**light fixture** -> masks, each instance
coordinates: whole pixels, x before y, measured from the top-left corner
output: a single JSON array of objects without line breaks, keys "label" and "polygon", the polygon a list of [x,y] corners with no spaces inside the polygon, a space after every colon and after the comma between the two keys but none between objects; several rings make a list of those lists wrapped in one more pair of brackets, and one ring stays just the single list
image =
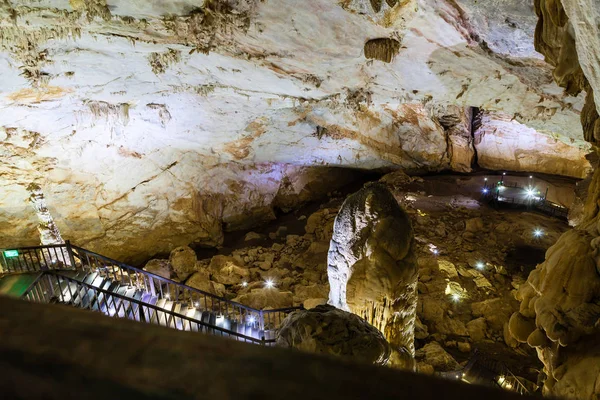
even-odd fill
[{"label": "light fixture", "polygon": [[197,302],[195,302],[194,305],[194,307],[199,307],[199,303]]},{"label": "light fixture", "polygon": [[506,172],[503,172],[503,176],[507,175],[506,174]]},{"label": "light fixture", "polygon": [[484,177],[484,181],[487,181],[488,180],[487,176],[485,179]]},{"label": "light fixture", "polygon": [[243,281],[241,285],[243,286],[241,287],[247,287],[248,285],[249,284],[245,281]]},{"label": "light fixture", "polygon": [[268,288],[273,288],[274,286],[274,281],[271,279],[267,279],[265,282],[265,287]]},{"label": "light fixture", "polygon": [[484,269],[485,268],[485,264],[482,262],[477,262],[476,264],[476,268],[480,270]]},{"label": "light fixture", "polygon": [[538,238],[542,236],[544,235],[542,234],[544,234],[542,230],[538,228],[539,229],[535,229],[533,233],[534,237]]},{"label": "light fixture", "polygon": [[485,194],[489,193],[488,192],[488,189],[486,188],[485,188],[481,191]]},{"label": "light fixture", "polygon": [[529,178],[532,179],[534,177],[530,175]]},{"label": "light fixture", "polygon": [[460,295],[456,293],[452,295],[452,297],[453,301],[458,302],[460,299]]},{"label": "light fixture", "polygon": [[435,249],[432,249],[432,253],[435,255],[438,255],[439,254],[439,250]]},{"label": "light fixture", "polygon": [[256,322],[256,318],[253,316],[249,316],[248,319],[248,323],[253,324]]},{"label": "light fixture", "polygon": [[533,197],[535,194],[535,190],[532,188],[527,188],[526,191],[527,197]]}]

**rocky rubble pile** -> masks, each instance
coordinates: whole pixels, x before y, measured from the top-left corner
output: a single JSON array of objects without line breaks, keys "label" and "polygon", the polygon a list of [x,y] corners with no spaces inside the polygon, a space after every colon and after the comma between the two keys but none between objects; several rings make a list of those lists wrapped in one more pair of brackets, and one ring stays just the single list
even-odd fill
[{"label": "rocky rubble pile", "polygon": [[[515,357],[520,357],[522,367],[526,365],[535,366],[537,359],[528,345],[519,344],[507,331],[510,315],[520,308],[515,295],[533,265],[514,260],[511,253],[517,248],[541,252],[550,246],[567,227],[564,223],[538,214],[510,211],[496,211],[478,203],[477,199],[460,193],[461,178],[444,177],[441,181],[430,178],[413,178],[395,172],[383,178],[411,219],[416,241],[416,253],[419,270],[417,320],[415,326],[416,357],[418,370],[425,373],[442,372],[461,368],[474,348],[489,350],[509,364]],[[334,198],[309,216],[297,215],[298,222],[306,221],[304,235],[286,234],[288,228],[283,226],[264,233],[247,233],[248,243],[262,244],[239,248],[226,255],[219,255],[203,260],[196,260],[189,248],[175,249],[168,260],[151,260],[145,267],[161,275],[180,280],[193,287],[258,308],[277,308],[303,304],[308,309],[327,302],[329,291],[326,262],[335,216],[344,198]],[[536,227],[544,230],[544,237],[536,238],[531,234]],[[445,185],[449,187],[443,197],[434,191]],[[184,259],[194,268],[184,267],[178,263]],[[267,287],[267,282],[272,282],[274,287]]]}]

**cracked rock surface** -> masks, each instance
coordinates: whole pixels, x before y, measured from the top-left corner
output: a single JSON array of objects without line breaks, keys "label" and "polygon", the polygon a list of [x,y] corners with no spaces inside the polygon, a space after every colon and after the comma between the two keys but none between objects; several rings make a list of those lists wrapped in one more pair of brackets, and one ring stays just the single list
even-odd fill
[{"label": "cracked rock surface", "polygon": [[[532,39],[537,17],[530,1],[420,0],[401,1],[313,0],[303,2],[300,8],[295,0],[162,1],[88,0],[1,0],[0,5],[0,171],[0,240],[15,245],[37,244],[36,217],[27,202],[29,184],[39,185],[63,236],[100,253],[133,262],[189,244],[221,245],[224,230],[246,229],[272,219],[276,208],[289,208],[327,193],[344,179],[327,167],[402,168],[412,171],[470,170],[477,151],[491,168],[522,169],[584,177],[590,165],[583,157],[589,149],[578,123],[585,95],[568,96],[552,81],[552,69],[533,48]],[[481,127],[486,139],[474,143],[469,121],[473,107],[501,116],[502,125],[491,122]],[[515,152],[497,154],[495,143],[506,139]],[[331,177],[319,187],[310,184]]]}]

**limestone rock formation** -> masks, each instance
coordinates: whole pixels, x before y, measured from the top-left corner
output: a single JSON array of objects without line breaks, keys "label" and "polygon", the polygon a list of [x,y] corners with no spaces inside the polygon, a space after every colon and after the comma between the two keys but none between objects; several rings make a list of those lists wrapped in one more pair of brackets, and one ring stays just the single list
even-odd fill
[{"label": "limestone rock formation", "polygon": [[[36,215],[27,204],[29,183],[34,182],[41,187],[63,237],[113,258],[138,263],[182,245],[220,246],[226,231],[249,228],[273,219],[277,210],[288,210],[351,180],[352,173],[340,167],[367,169],[396,168],[424,172],[451,169],[467,172],[476,161],[470,121],[474,108],[501,113],[525,126],[524,137],[534,133],[539,147],[553,137],[570,147],[556,169],[552,164],[557,155],[531,146],[531,140],[511,142],[520,159],[487,157],[489,164],[517,170],[534,155],[550,157],[540,163],[542,171],[573,174],[563,168],[569,156],[578,157],[584,138],[578,124],[583,97],[564,96],[552,81],[551,68],[541,60],[531,44],[536,17],[529,1],[428,1],[306,0],[299,8],[296,0],[264,1],[253,0],[207,1],[49,1],[9,0],[0,5],[0,109],[0,147],[2,186],[0,197],[0,241],[18,245],[37,244]],[[574,31],[585,40],[580,48],[597,48],[597,39],[579,24],[585,15],[576,1],[565,1]],[[580,51],[591,86],[600,91],[589,52]],[[488,129],[480,151],[495,149],[494,129]],[[584,110],[586,125],[594,127],[593,106]],[[551,31],[545,36],[550,42],[561,39]]]},{"label": "limestone rock formation", "polygon": [[295,348],[301,350],[316,353],[333,355],[351,359],[361,362],[384,365],[388,362],[391,352],[390,347],[382,333],[362,319],[351,313],[341,310],[329,305],[320,305],[308,310],[296,311],[287,316],[277,334],[277,346]]},{"label": "limestone rock formation", "polygon": [[329,303],[343,310],[349,310],[361,316],[384,333],[395,351],[404,352],[410,357],[414,357],[414,330],[417,296],[417,273],[416,260],[414,256],[412,227],[409,219],[385,185],[379,183],[368,185],[345,200],[335,220],[328,256],[328,275],[330,287]]},{"label": "limestone rock formation", "polygon": [[[599,360],[595,351],[587,351],[599,348],[597,337],[600,332],[600,273],[597,257],[600,232],[594,220],[564,234],[547,252],[546,261],[530,274],[526,284],[520,287],[517,297],[521,302],[520,310],[511,317],[509,325],[510,332],[515,339],[536,348],[548,376],[545,386],[546,393],[575,398],[589,398],[595,387],[595,382],[600,373]],[[583,376],[579,376],[577,370],[586,365],[590,368]],[[585,376],[591,377],[595,373],[592,381],[584,381]],[[576,370],[568,374],[570,367]]]},{"label": "limestone rock formation", "polygon": [[169,262],[175,274],[180,280],[184,280],[195,270],[196,264],[197,259],[194,250],[186,246],[182,246],[174,249],[170,252]]},{"label": "limestone rock formation", "polygon": [[[547,377],[544,386],[544,394],[567,398],[596,399],[599,392],[600,360],[598,356],[600,325],[600,273],[598,257],[598,245],[600,236],[598,206],[600,171],[597,167],[587,191],[587,198],[583,213],[577,219],[579,223],[576,228],[562,235],[546,254],[546,260],[530,273],[526,284],[520,286],[517,297],[521,302],[520,310],[512,316],[508,328],[515,339],[536,348]],[[577,93],[582,90],[587,91],[586,103],[582,110],[581,119],[586,140],[597,144],[599,136],[598,102],[593,99],[598,96],[600,61],[590,45],[600,41],[596,24],[589,22],[598,17],[600,3],[596,1],[579,2],[567,0],[540,0],[535,2],[536,11],[539,18],[535,36],[536,47],[554,67],[554,79],[570,93]]]}]

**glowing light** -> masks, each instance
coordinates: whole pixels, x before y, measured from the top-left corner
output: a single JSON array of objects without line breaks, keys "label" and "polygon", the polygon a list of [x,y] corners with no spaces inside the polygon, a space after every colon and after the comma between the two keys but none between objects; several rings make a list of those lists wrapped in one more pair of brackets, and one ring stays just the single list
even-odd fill
[{"label": "glowing light", "polygon": [[541,229],[537,228],[539,229],[535,229],[533,233],[534,237],[538,238],[542,236],[543,236],[544,232]]},{"label": "glowing light", "polygon": [[533,197],[535,194],[535,190],[531,188],[527,188],[526,191],[527,197]]},{"label": "glowing light", "polygon": [[439,254],[439,250],[435,249],[433,249],[431,250],[434,255],[438,255]]},{"label": "glowing light", "polygon": [[506,174],[506,172],[503,172],[503,176],[507,175]]},{"label": "glowing light", "polygon": [[484,181],[487,181],[488,180],[487,176],[485,179],[484,177]]},{"label": "glowing light", "polygon": [[501,386],[505,381],[505,377],[504,376],[500,376],[498,380],[498,382]]},{"label": "glowing light", "polygon": [[265,287],[268,288],[273,288],[274,286],[275,285],[273,280],[271,279],[267,279],[265,282]]},{"label": "glowing light", "polygon": [[507,383],[505,387],[508,389],[512,389],[512,385],[509,381],[509,383]]},{"label": "glowing light", "polygon": [[256,318],[253,316],[249,316],[248,319],[248,323],[253,324],[256,322]]},{"label": "glowing light", "polygon": [[484,269],[485,268],[485,264],[482,262],[477,262],[476,264],[476,268],[480,270]]},{"label": "glowing light", "polygon": [[216,321],[217,326],[221,326],[223,323],[225,319],[226,318],[222,315],[218,315],[220,316],[217,316]]},{"label": "glowing light", "polygon": [[248,285],[249,284],[245,281],[241,283],[242,287],[247,287]]},{"label": "glowing light", "polygon": [[532,179],[534,177],[530,175],[529,178]]},{"label": "glowing light", "polygon": [[199,307],[199,303],[197,302],[195,302],[194,305],[194,307]]},{"label": "glowing light", "polygon": [[488,189],[486,188],[485,188],[481,191],[485,194],[489,193],[488,192]]},{"label": "glowing light", "polygon": [[5,250],[4,252],[4,256],[7,258],[9,258],[18,257],[19,255],[18,250]]},{"label": "glowing light", "polygon": [[456,302],[458,302],[460,299],[460,295],[455,293],[455,294],[452,295],[452,300]]},{"label": "glowing light", "polygon": [[166,299],[170,299],[170,295],[168,292],[165,296]]}]

